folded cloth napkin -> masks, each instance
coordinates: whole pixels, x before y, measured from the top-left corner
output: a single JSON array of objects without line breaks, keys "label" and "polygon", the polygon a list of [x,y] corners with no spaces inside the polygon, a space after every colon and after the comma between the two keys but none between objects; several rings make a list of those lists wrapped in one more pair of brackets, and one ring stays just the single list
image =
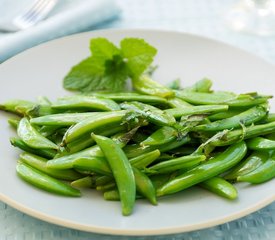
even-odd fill
[{"label": "folded cloth napkin", "polygon": [[[11,33],[0,33],[0,62],[2,62],[14,55],[26,49],[52,39],[78,32],[84,31],[89,28],[90,29],[100,23],[114,18],[118,15],[120,11],[115,1],[116,0],[59,0],[57,5],[46,19],[42,21],[33,27],[22,31]],[[5,11],[7,12],[9,6],[5,6]]]}]

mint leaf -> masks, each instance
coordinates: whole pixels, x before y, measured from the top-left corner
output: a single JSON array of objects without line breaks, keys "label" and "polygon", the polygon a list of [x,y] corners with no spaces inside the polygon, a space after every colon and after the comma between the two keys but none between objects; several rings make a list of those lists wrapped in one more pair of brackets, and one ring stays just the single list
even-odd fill
[{"label": "mint leaf", "polygon": [[106,61],[108,60],[112,60],[115,55],[120,55],[120,50],[112,43],[106,39],[104,38],[96,38],[90,40],[90,49],[92,56],[93,61],[95,61],[96,62],[98,66],[104,66]]},{"label": "mint leaf", "polygon": [[127,63],[127,67],[132,78],[139,77],[150,65],[153,61],[154,56],[156,55],[157,51],[154,47],[151,46],[142,39],[132,38],[124,38],[120,43],[122,56],[126,59]]},{"label": "mint leaf", "polygon": [[[65,77],[63,81],[63,85],[65,89],[70,90],[85,90],[86,88],[90,88],[97,87],[99,81],[96,79],[100,78],[104,71],[104,68],[95,64],[91,57],[89,57],[82,61],[71,69],[70,71]],[[93,85],[93,82],[95,86],[90,86]]]},{"label": "mint leaf", "polygon": [[69,90],[85,92],[89,92],[97,90],[119,91],[125,89],[126,81],[130,76],[132,78],[137,77],[143,73],[151,64],[156,53],[156,49],[141,39],[131,38],[126,38],[121,41],[121,50],[116,46],[105,38],[94,38],[96,39],[91,39],[90,44],[91,57],[85,59],[73,67],[63,80],[63,85],[65,89]]}]

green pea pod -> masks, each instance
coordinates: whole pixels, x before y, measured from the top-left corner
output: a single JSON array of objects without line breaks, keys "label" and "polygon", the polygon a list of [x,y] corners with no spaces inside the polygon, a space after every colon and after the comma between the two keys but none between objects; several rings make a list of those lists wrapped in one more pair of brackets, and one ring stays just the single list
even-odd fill
[{"label": "green pea pod", "polygon": [[187,168],[191,167],[205,160],[207,158],[203,155],[187,155],[189,156],[184,156],[176,158],[163,161],[152,166],[146,169],[147,172],[151,174],[158,174],[169,173],[180,169]]},{"label": "green pea pod", "polygon": [[237,190],[232,184],[220,177],[214,177],[200,183],[199,186],[212,192],[218,195],[232,200],[237,198],[238,197],[238,193]]},{"label": "green pea pod", "polygon": [[224,177],[227,180],[236,180],[238,176],[246,175],[247,174],[253,171],[263,164],[269,157],[270,153],[266,151],[254,151],[243,161],[242,161],[227,173]]},{"label": "green pea pod", "polygon": [[132,168],[128,159],[121,148],[112,139],[102,136],[92,134],[92,136],[99,146],[104,154],[109,164],[116,182],[118,188],[121,201],[122,209],[122,214],[127,216],[131,214],[133,210],[135,202],[136,188],[135,180]]},{"label": "green pea pod", "polygon": [[267,159],[264,163],[253,171],[248,173],[249,174],[242,175],[237,177],[237,181],[240,182],[249,182],[253,184],[259,184],[270,180],[274,178],[275,176],[275,154],[271,154],[273,155]]},{"label": "green pea pod", "polygon": [[164,126],[160,128],[152,134],[146,139],[139,144],[144,145],[156,145],[165,144],[170,142],[177,138],[178,132],[175,128],[167,126]]},{"label": "green pea pod", "polygon": [[164,110],[164,112],[165,112],[175,117],[175,118],[179,118],[183,116],[193,115],[198,114],[206,114],[220,112],[225,111],[228,109],[228,105],[208,105],[204,106],[193,106],[181,108],[175,108]]},{"label": "green pea pod", "polygon": [[275,131],[275,122],[271,122],[265,124],[253,125],[244,129],[238,129],[230,131],[221,138],[214,139],[211,143],[211,145],[216,146],[226,146],[234,143],[244,139],[247,139],[263,135],[269,134]]},{"label": "green pea pod", "polygon": [[26,113],[36,105],[36,103],[29,101],[17,99],[12,99],[14,100],[10,100],[2,104],[0,104],[0,110],[1,110],[14,113],[20,116],[22,116],[26,115]]},{"label": "green pea pod", "polygon": [[75,169],[80,170],[86,170],[93,172],[101,174],[106,175],[112,176],[112,173],[108,163],[104,157],[82,157],[84,158],[79,158],[74,161],[73,166]]},{"label": "green pea pod", "polygon": [[234,144],[227,148],[227,150],[207,161],[178,176],[165,184],[157,190],[157,195],[160,196],[175,193],[190,187],[211,178],[220,174],[236,165],[239,161],[240,162],[245,155],[247,150],[246,144],[243,141],[238,143]]},{"label": "green pea pod", "polygon": [[24,180],[32,185],[44,190],[61,195],[76,197],[79,197],[81,194],[79,190],[75,189],[68,185],[52,177],[51,177],[44,173],[24,163],[20,162],[18,162],[16,168],[17,174]]},{"label": "green pea pod", "polygon": [[117,186],[115,180],[114,182],[114,178],[113,181],[110,182],[106,184],[102,185],[96,186],[96,190],[99,191],[103,191],[103,192],[112,190],[116,188]]},{"label": "green pea pod", "polygon": [[131,102],[127,103],[123,103],[121,104],[121,108],[124,109],[131,110],[142,115],[143,116],[150,122],[160,126],[171,126],[175,124],[176,122],[175,118],[171,115],[160,109],[150,105],[138,102]]},{"label": "green pea pod", "polygon": [[95,177],[91,176],[87,176],[80,178],[71,182],[71,186],[75,188],[95,188]]},{"label": "green pea pod", "polygon": [[257,106],[253,107],[239,114],[232,117],[220,120],[206,124],[200,125],[193,128],[194,131],[218,131],[226,129],[240,128],[241,127],[240,123],[246,126],[256,122],[260,120],[265,117],[267,113],[267,109],[264,107],[260,105]]},{"label": "green pea pod", "polygon": [[157,149],[150,152],[142,154],[136,157],[129,159],[131,165],[138,169],[142,169],[146,167],[155,161],[160,155],[160,151]]},{"label": "green pea pod", "polygon": [[39,117],[33,118],[30,120],[31,124],[39,125],[52,126],[60,126],[64,127],[73,125],[86,119],[89,118],[101,115],[105,115],[107,113],[103,112],[86,112],[82,113],[63,113],[47,115]]},{"label": "green pea pod", "polygon": [[161,174],[151,175],[149,176],[153,185],[154,185],[155,189],[158,189],[173,178],[173,175],[171,173]]},{"label": "green pea pod", "polygon": [[[59,157],[56,158],[48,161],[47,163],[47,167],[49,168],[64,169],[73,168],[74,164],[74,162],[78,159],[88,157],[104,157],[104,156],[99,146],[95,145],[81,151],[72,154]],[[130,140],[124,136],[130,133],[124,133],[122,134],[118,134],[113,137],[114,141],[122,147],[126,145],[126,143]]]},{"label": "green pea pod", "polygon": [[104,185],[113,181],[114,181],[114,180],[113,176],[108,176],[104,175],[102,176],[98,176],[95,181],[96,186]]},{"label": "green pea pod", "polygon": [[[94,145],[95,142],[94,141],[91,137],[89,133],[87,134],[85,134],[76,140],[71,142],[68,144],[66,146],[63,150],[62,148],[62,154],[59,156],[64,155],[62,156],[66,155],[81,151],[82,150],[91,146]],[[125,130],[125,126],[119,125],[108,128],[107,129],[104,125],[103,128],[104,129],[98,129],[94,132],[97,134],[99,134],[105,136],[110,136],[120,132],[124,132]]]},{"label": "green pea pod", "polygon": [[190,141],[190,137],[188,135],[183,138],[179,140],[175,139],[175,140],[169,143],[160,145],[142,146],[138,145],[140,144],[127,145],[124,149],[125,152],[128,158],[133,158],[138,156],[142,154],[148,153],[152,151],[157,149],[161,152],[166,152],[181,146],[189,142]]},{"label": "green pea pod", "polygon": [[167,101],[167,103],[170,107],[175,108],[180,108],[191,107],[192,105],[181,99],[176,97],[172,98],[169,98]]},{"label": "green pea pod", "polygon": [[187,102],[196,105],[221,105],[219,104],[227,105],[227,102],[236,98],[237,97],[235,94],[228,92],[215,92],[211,93],[199,92],[185,91],[181,91],[177,90],[179,91],[175,91],[177,97],[182,99]]},{"label": "green pea pod", "polygon": [[20,154],[20,160],[25,163],[34,168],[49,175],[50,176],[63,180],[73,181],[82,177],[82,175],[71,169],[61,170],[57,169],[53,169],[47,168],[46,164],[48,160],[44,158],[40,157],[30,153],[25,153],[27,152]]},{"label": "green pea pod", "polygon": [[215,121],[224,119],[232,117],[241,113],[245,110],[241,109],[237,109],[235,108],[231,109],[231,108],[227,110],[228,111],[220,112],[216,113],[209,116],[208,117],[209,120],[211,121]]},{"label": "green pea pod", "polygon": [[[110,201],[119,201],[121,200],[120,197],[119,191],[116,189],[111,189],[113,190],[109,190],[105,191],[103,195],[105,200]],[[136,194],[136,199],[140,199],[144,197]]]},{"label": "green pea pod", "polygon": [[60,126],[42,126],[39,128],[37,128],[38,132],[42,135],[47,138],[51,136],[59,134],[59,130],[61,129]]},{"label": "green pea pod", "polygon": [[262,96],[255,94],[256,95],[245,94],[241,94],[235,99],[233,99],[227,102],[226,104],[227,104],[231,107],[238,107],[236,108],[245,107],[250,107],[255,106],[257,105],[266,103],[268,100],[269,99],[273,97],[271,96]]},{"label": "green pea pod", "polygon": [[177,97],[181,98],[189,103],[196,105],[198,105],[203,104],[201,105],[222,104],[227,105],[231,107],[250,107],[261,104],[266,103],[271,96],[263,96],[255,94],[242,94],[238,95],[228,92],[223,92],[203,93],[199,92],[181,91],[175,91]]},{"label": "green pea pod", "polygon": [[196,82],[194,82],[196,83],[192,85],[183,89],[184,91],[199,92],[207,92],[205,93],[211,92],[211,88],[213,84],[211,80],[206,78],[204,78],[200,80]]},{"label": "green pea pod", "polygon": [[115,102],[113,100],[101,97],[90,96],[78,95],[72,95],[74,96],[69,96],[57,99],[58,100],[51,105],[53,109],[80,109],[82,108],[90,110],[109,111],[113,111],[120,110],[120,109],[119,105]]},{"label": "green pea pod", "polygon": [[58,146],[42,135],[31,125],[27,118],[22,118],[19,123],[17,131],[18,136],[29,146],[33,148],[48,149],[58,149]]},{"label": "green pea pod", "polygon": [[254,150],[274,150],[275,148],[275,142],[274,140],[270,140],[266,138],[262,137],[257,137],[249,139],[246,142],[249,149]]},{"label": "green pea pod", "polygon": [[83,134],[90,133],[104,126],[117,124],[119,125],[122,121],[122,120],[125,115],[126,111],[115,111],[113,112],[109,112],[109,114],[102,116],[97,116],[90,118],[88,118],[74,125],[70,128],[68,130],[64,136],[63,140],[63,144],[65,145],[75,140],[83,135]]},{"label": "green pea pod", "polygon": [[31,109],[26,112],[26,115],[31,117],[33,118],[43,116],[55,114],[67,112],[71,111],[72,110],[55,109],[52,108],[51,105],[45,105],[37,104]]},{"label": "green pea pod", "polygon": [[136,168],[134,167],[132,167],[135,179],[136,187],[137,192],[149,200],[153,205],[157,205],[156,192],[154,186],[148,176]]},{"label": "green pea pod", "polygon": [[174,96],[174,92],[170,89],[164,86],[157,82],[152,80],[150,77],[146,75],[143,75],[138,78],[132,79],[133,86],[136,91],[146,94],[151,95],[162,97],[167,98],[165,97],[170,97]]},{"label": "green pea pod", "polygon": [[116,93],[110,92],[112,93],[90,93],[94,96],[97,96],[106,98],[111,99],[117,102],[132,101],[140,101],[138,102],[148,103],[153,105],[158,104],[166,104],[167,102],[167,100],[165,98],[157,96],[140,94],[135,92],[122,92]]},{"label": "green pea pod", "polygon": [[19,148],[24,151],[40,156],[45,158],[50,159],[54,158],[57,152],[56,150],[50,149],[37,149],[30,147],[24,143],[21,139],[16,137],[12,137],[11,139],[10,137],[10,143],[14,146]]}]

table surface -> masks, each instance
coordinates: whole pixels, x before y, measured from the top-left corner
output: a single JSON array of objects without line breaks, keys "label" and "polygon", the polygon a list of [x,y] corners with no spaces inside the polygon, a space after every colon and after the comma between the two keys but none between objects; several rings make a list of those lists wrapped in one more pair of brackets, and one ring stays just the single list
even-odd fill
[{"label": "table surface", "polygon": [[[201,35],[222,41],[246,50],[260,56],[270,62],[275,64],[275,37],[260,37],[242,33],[234,32],[227,28],[224,19],[224,15],[229,8],[237,1],[233,0],[164,0],[133,0],[133,1],[117,0],[122,10],[120,17],[112,21],[101,24],[97,29],[108,28],[144,28],[173,30]],[[137,237],[117,236],[113,236],[89,233],[58,226],[36,219],[18,211],[8,206],[4,203],[0,201],[0,240],[24,239],[29,240],[49,239],[54,240],[64,239],[71,240],[79,240],[90,239],[105,240],[109,239],[116,240],[120,239],[124,240],[129,239],[149,239],[160,240],[164,239],[183,240],[198,240],[202,239],[207,240],[260,240],[275,239],[275,203],[272,204],[254,213],[235,221],[210,228],[186,233],[164,236]],[[96,29],[94,28],[87,31]]]}]

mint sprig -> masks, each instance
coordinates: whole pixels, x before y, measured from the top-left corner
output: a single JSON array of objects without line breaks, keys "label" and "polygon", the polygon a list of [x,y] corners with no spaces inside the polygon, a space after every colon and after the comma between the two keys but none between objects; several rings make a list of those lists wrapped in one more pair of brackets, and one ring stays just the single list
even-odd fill
[{"label": "mint sprig", "polygon": [[72,68],[64,78],[63,85],[65,89],[70,90],[84,92],[88,92],[101,90],[116,91],[120,91],[125,89],[126,82],[128,78],[132,79],[137,78],[150,66],[157,51],[154,47],[150,45],[142,39],[136,38],[124,38],[120,43],[120,47],[118,47],[105,38],[95,38],[90,40],[90,46],[91,56],[83,60]]}]

